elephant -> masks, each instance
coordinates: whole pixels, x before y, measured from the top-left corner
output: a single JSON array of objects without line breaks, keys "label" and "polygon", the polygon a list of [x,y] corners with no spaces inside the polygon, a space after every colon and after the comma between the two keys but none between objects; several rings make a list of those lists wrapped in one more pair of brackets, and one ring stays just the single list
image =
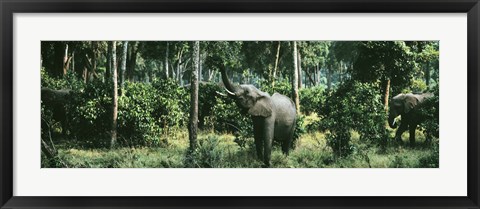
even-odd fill
[{"label": "elephant", "polygon": [[240,85],[231,83],[228,78],[224,68],[220,68],[223,83],[226,91],[230,97],[234,98],[237,105],[242,111],[247,113],[251,116],[253,123],[254,138],[257,157],[264,163],[263,167],[270,167],[270,164],[272,145],[273,140],[278,141],[281,143],[283,153],[287,156],[291,146],[292,146],[297,115],[294,102],[288,97],[278,93],[274,93],[271,97],[269,94],[258,89],[254,85],[244,84]]},{"label": "elephant", "polygon": [[53,115],[52,116],[54,120],[60,122],[60,124],[62,128],[62,131],[64,134],[67,127],[68,120],[67,119],[67,115],[66,104],[68,103],[72,90],[68,89],[65,89],[57,90],[45,87],[41,87],[41,100],[45,107],[51,110]]},{"label": "elephant", "polygon": [[415,133],[417,125],[423,120],[422,116],[419,113],[419,111],[422,107],[422,105],[426,99],[433,97],[433,94],[429,93],[415,94],[410,93],[406,94],[398,94],[397,96],[393,97],[390,103],[389,108],[388,123],[390,127],[394,129],[397,128],[396,117],[401,116],[401,123],[395,134],[395,138],[397,142],[401,142],[401,136],[408,128],[409,132],[409,140],[411,145],[415,145]]}]

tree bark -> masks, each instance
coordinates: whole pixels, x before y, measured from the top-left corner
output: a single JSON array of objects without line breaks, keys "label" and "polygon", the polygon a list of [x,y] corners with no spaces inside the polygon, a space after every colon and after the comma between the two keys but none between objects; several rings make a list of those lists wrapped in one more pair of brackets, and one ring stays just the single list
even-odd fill
[{"label": "tree bark", "polygon": [[113,94],[112,99],[113,97],[113,102],[112,109],[113,109],[112,113],[111,136],[111,141],[110,145],[112,149],[116,146],[117,138],[117,127],[118,105],[118,101],[117,88],[118,90],[117,81],[117,72],[116,51],[116,41],[113,41],[112,46],[112,59],[113,67],[112,72],[113,90]]},{"label": "tree bark", "polygon": [[168,60],[169,54],[169,42],[167,42],[166,45],[166,49],[165,64],[165,68],[166,78],[169,78],[169,58]]},{"label": "tree bark", "polygon": [[302,87],[302,73],[301,60],[301,56],[299,51],[297,49],[298,63],[297,61],[298,65],[298,88],[301,89]]},{"label": "tree bark", "polygon": [[293,93],[293,97],[294,99],[297,112],[298,113],[300,113],[300,103],[298,91],[298,76],[299,78],[298,71],[298,62],[297,57],[298,59],[297,48],[297,44],[295,40],[293,43],[293,67],[294,65],[293,74],[292,85]]},{"label": "tree bark", "polygon": [[126,64],[128,48],[128,41],[124,41],[123,44],[122,56],[121,71],[121,85],[120,83],[121,89],[121,95],[124,95],[124,87],[126,72]]},{"label": "tree bark", "polygon": [[194,43],[193,50],[193,62],[191,78],[191,82],[190,89],[191,87],[190,110],[190,119],[189,132],[190,150],[193,150],[192,151],[196,149],[197,138],[198,120],[198,83],[199,61],[199,41],[195,41]]},{"label": "tree bark", "polygon": [[106,69],[104,77],[105,78],[104,80],[106,81],[111,78],[112,64],[112,42],[108,41],[107,44],[107,58]]},{"label": "tree bark", "polygon": [[279,55],[281,44],[280,40],[278,43],[278,44],[276,56],[274,69],[273,72],[272,83],[272,87],[273,89],[275,85],[276,75],[277,70],[278,66],[279,59]]},{"label": "tree bark", "polygon": [[385,88],[384,103],[384,107],[387,114],[388,114],[388,108],[389,102],[388,104],[389,98],[389,94],[390,84],[390,80],[389,78],[386,82]]},{"label": "tree bark", "polygon": [[98,42],[94,41],[93,41],[89,44],[91,44],[91,58],[88,58],[88,64],[87,81],[88,82],[92,81],[96,75],[97,60],[98,56],[97,54],[98,50]]},{"label": "tree bark", "polygon": [[65,44],[65,51],[63,61],[63,75],[65,76],[67,74],[68,66],[68,61],[69,63],[68,58],[68,44]]},{"label": "tree bark", "polygon": [[133,41],[135,42],[129,44],[130,50],[128,50],[128,56],[126,77],[129,81],[133,81],[135,69],[136,67],[137,58],[138,48],[138,43],[137,41]]},{"label": "tree bark", "polygon": [[430,88],[430,61],[428,61],[426,62],[425,77],[427,89],[428,91]]}]

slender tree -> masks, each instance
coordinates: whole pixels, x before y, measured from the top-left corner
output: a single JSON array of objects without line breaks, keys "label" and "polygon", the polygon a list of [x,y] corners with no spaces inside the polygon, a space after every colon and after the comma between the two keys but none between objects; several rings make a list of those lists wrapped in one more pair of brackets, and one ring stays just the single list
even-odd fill
[{"label": "slender tree", "polygon": [[124,41],[123,44],[122,56],[121,71],[121,85],[120,83],[121,89],[121,95],[125,94],[124,93],[124,87],[126,72],[127,55],[128,49],[128,41]]},{"label": "slender tree", "polygon": [[191,87],[190,110],[189,133],[190,149],[195,151],[197,138],[198,120],[198,82],[199,62],[200,58],[199,57],[199,45],[200,45],[199,41],[195,41],[194,43],[193,52],[193,61],[191,78],[191,82],[190,89]]},{"label": "slender tree", "polygon": [[165,63],[165,68],[166,78],[169,78],[169,42],[167,42],[166,45],[166,51],[165,60],[164,65]]},{"label": "slender tree", "polygon": [[280,51],[281,43],[279,40],[276,54],[274,69],[273,72],[272,83],[272,87],[273,89],[275,85],[276,75],[277,70],[278,66]]},{"label": "slender tree", "polygon": [[295,40],[293,43],[293,67],[294,65],[293,74],[292,84],[293,96],[297,112],[298,113],[300,113],[300,103],[298,90],[298,86],[299,82],[298,81],[299,77],[298,70],[298,62],[297,57],[298,59],[297,47],[297,43]]},{"label": "slender tree", "polygon": [[104,74],[105,81],[111,78],[111,72],[113,67],[112,66],[112,42],[108,41],[107,44],[107,52],[106,59],[107,59],[105,75]]},{"label": "slender tree", "polygon": [[114,148],[116,144],[117,140],[117,126],[118,106],[118,97],[117,92],[118,88],[117,83],[117,76],[116,47],[116,41],[113,41],[112,46],[112,68],[113,66],[112,72],[113,90],[113,94],[112,99],[113,97],[113,102],[112,109],[113,109],[112,113],[113,113],[112,117],[111,136],[111,142],[110,144],[111,148]]}]

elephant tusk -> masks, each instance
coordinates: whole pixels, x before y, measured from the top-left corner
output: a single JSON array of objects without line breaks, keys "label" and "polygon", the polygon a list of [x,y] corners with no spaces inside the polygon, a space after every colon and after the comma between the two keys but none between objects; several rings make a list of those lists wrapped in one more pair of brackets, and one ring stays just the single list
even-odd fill
[{"label": "elephant tusk", "polygon": [[233,96],[235,96],[235,93],[234,93],[230,91],[226,88],[224,89],[228,92],[227,93]]},{"label": "elephant tusk", "polygon": [[217,92],[215,93],[221,96],[226,97],[227,95],[222,93],[218,91],[214,91]]},{"label": "elephant tusk", "polygon": [[394,119],[392,123],[392,126],[395,127],[396,121],[396,119]]}]

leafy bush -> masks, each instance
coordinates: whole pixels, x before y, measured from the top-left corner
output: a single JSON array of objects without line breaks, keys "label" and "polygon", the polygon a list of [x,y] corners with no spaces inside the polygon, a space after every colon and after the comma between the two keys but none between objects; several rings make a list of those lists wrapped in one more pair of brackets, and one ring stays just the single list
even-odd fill
[{"label": "leafy bush", "polygon": [[227,96],[220,97],[216,97],[215,100],[216,102],[211,111],[211,115],[205,117],[206,123],[216,131],[221,133],[222,132],[228,132],[233,133],[240,140],[244,140],[253,137],[253,129],[251,119],[249,115],[241,112],[240,108],[238,107],[233,99]]},{"label": "leafy bush", "polygon": [[160,121],[155,112],[158,101],[157,92],[151,84],[136,83],[126,82],[124,89],[125,94],[119,98],[118,124],[118,128],[117,128],[119,136],[124,138],[126,143],[135,145],[139,144],[146,145],[158,144],[161,133],[160,125]]},{"label": "leafy bush", "polygon": [[381,102],[381,95],[377,84],[348,81],[331,94],[326,101],[320,113],[324,116],[322,123],[323,128],[330,130],[326,137],[328,141],[328,144],[337,155],[342,156],[348,155],[355,149],[350,143],[351,135],[351,131],[357,131],[360,135],[360,140],[369,140],[375,142],[379,142],[386,137],[385,125],[386,117],[383,105]]},{"label": "leafy bush", "polygon": [[[172,80],[162,80],[151,83],[136,83],[126,82],[123,91],[125,95],[119,96],[118,107],[118,124],[117,128],[119,140],[119,144],[134,146],[143,145],[158,145],[161,141],[159,137],[164,133],[168,133],[168,128],[174,128],[185,124],[188,119],[188,104],[189,98],[187,92]],[[102,146],[107,145],[108,140],[106,140],[110,134],[112,113],[112,84],[109,82],[105,83],[99,82],[93,82],[87,84],[83,91],[74,91],[69,107],[74,128],[73,132],[76,137],[82,139],[87,145]]]},{"label": "leafy bush", "polygon": [[286,96],[291,98],[292,92],[292,85],[289,81],[285,80],[281,80],[281,81],[276,82],[274,87],[272,87],[272,85],[270,82],[264,81],[261,83],[261,87],[260,89],[265,92],[267,92],[271,95],[275,94],[273,93],[278,93]]},{"label": "leafy bush", "polygon": [[420,108],[420,114],[423,119],[424,119],[420,126],[424,127],[424,133],[427,139],[430,140],[433,138],[437,138],[438,140],[439,134],[439,89],[436,85],[433,89],[432,94],[433,92],[433,97],[426,99],[422,105],[422,108]]},{"label": "leafy bush", "polygon": [[82,140],[86,145],[97,146],[105,146],[108,142],[100,140],[109,137],[111,127],[112,107],[112,96],[111,98],[112,87],[111,83],[103,83],[99,81],[94,81],[86,85],[83,91],[73,91],[71,94],[71,100],[68,106],[69,117],[72,121],[72,129],[71,131],[77,138]]},{"label": "leafy bush", "polygon": [[41,71],[41,86],[43,87],[47,87],[53,89],[59,90],[60,89],[66,89],[79,90],[83,88],[84,87],[84,83],[79,79],[77,77],[74,72],[70,71],[68,71],[66,75],[62,78],[55,78],[50,76],[44,68],[42,68]]},{"label": "leafy bush", "polygon": [[119,136],[124,138],[126,143],[132,145],[158,145],[166,142],[161,140],[160,135],[169,133],[169,128],[177,128],[185,124],[188,119],[188,105],[189,97],[185,89],[180,87],[174,80],[155,80],[152,84],[148,83],[136,83],[126,82],[124,90],[125,94],[119,98],[118,131]]},{"label": "leafy bush", "polygon": [[152,84],[156,92],[158,99],[155,109],[155,116],[160,118],[160,120],[162,123],[162,128],[171,127],[176,127],[184,125],[188,122],[189,112],[190,102],[189,104],[190,98],[189,92],[186,88],[181,88],[175,80],[171,79],[165,80],[154,80],[153,84]]},{"label": "leafy bush", "polygon": [[324,96],[325,91],[323,87],[319,86],[314,86],[316,87],[308,88],[303,88],[299,90],[301,109],[302,113],[308,115],[312,113],[318,112],[320,108],[324,105],[326,97]]}]

